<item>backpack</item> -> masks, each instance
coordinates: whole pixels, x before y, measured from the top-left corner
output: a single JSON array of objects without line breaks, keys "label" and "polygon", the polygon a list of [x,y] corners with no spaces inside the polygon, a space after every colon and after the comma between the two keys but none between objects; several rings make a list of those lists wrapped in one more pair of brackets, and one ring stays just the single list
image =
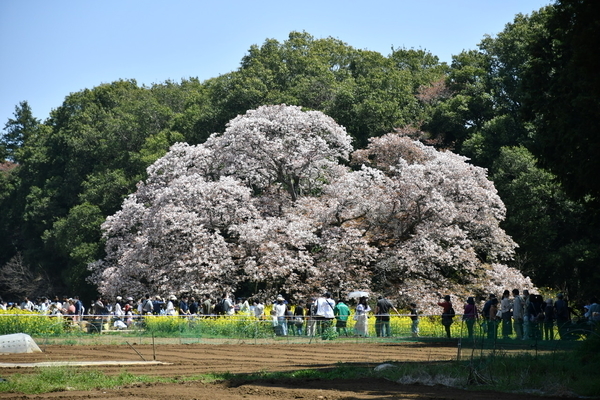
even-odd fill
[{"label": "backpack", "polygon": [[454,308],[452,307],[451,306],[447,314],[447,316],[450,318],[454,318],[456,313],[455,312]]},{"label": "backpack", "polygon": [[223,298],[222,300],[216,303],[214,309],[214,313],[218,315],[223,315],[225,312],[225,301]]},{"label": "backpack", "polygon": [[153,305],[151,301],[152,300],[146,299],[142,307],[142,310],[147,313],[152,313],[153,311]]}]

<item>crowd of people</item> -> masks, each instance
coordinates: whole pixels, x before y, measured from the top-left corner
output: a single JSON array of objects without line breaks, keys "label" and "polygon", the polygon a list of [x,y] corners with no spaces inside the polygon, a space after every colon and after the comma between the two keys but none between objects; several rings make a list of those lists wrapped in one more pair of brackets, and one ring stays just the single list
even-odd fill
[{"label": "crowd of people", "polygon": [[[152,297],[148,295],[136,301],[131,297],[123,298],[118,296],[115,302],[111,304],[99,298],[92,304],[90,314],[101,317],[106,316],[113,316],[115,328],[126,328],[135,322],[136,315],[162,315],[188,317],[201,316],[205,317],[241,315],[252,316],[260,320],[270,320],[275,334],[279,336],[296,335],[323,335],[328,328],[333,327],[341,334],[349,335],[347,329],[347,320],[351,314],[350,309],[341,299],[336,302],[329,293],[325,293],[320,297],[312,298],[307,301],[299,300],[293,304],[280,295],[273,301],[269,317],[265,313],[265,303],[260,299],[239,298],[235,300],[227,294],[214,298],[207,293],[202,299],[185,295],[179,298],[173,295],[163,299],[159,296]],[[367,326],[361,329],[362,335],[366,336]],[[366,305],[366,297],[360,302]],[[363,312],[371,311],[368,307]]]},{"label": "crowd of people", "polygon": [[[577,322],[572,317],[578,313],[570,307],[566,298],[562,293],[557,294],[555,298],[545,298],[538,294],[531,294],[525,289],[521,295],[519,289],[504,290],[500,301],[493,293],[488,296],[480,313],[474,297],[468,297],[464,307],[462,318],[467,329],[468,338],[474,338],[476,322],[480,322],[482,332],[489,339],[497,339],[500,335],[504,339],[508,339],[513,336],[518,340],[555,340],[555,327],[558,332],[558,338],[562,340],[568,340],[573,338],[572,333],[579,324],[584,323],[580,330],[590,330],[600,322],[600,306],[596,297],[592,297],[588,304],[584,306]],[[455,314],[450,295],[446,295],[438,304],[442,309],[442,324],[445,329],[447,338],[452,337],[450,328],[454,321]]]},{"label": "crowd of people", "polygon": [[39,298],[34,301],[25,296],[21,303],[13,302],[6,302],[0,296],[0,310],[11,310],[18,309],[33,312],[37,312],[54,316],[59,316],[68,315],[72,316],[74,322],[78,322],[84,314],[85,308],[78,296],[71,298],[65,296],[61,298],[56,296],[51,300],[46,297]]},{"label": "crowd of people", "polygon": [[[333,300],[330,293],[326,292],[322,296],[309,299],[307,303],[301,300],[294,306],[284,299],[281,295],[277,297],[276,303],[271,312],[273,328],[276,335],[285,336],[290,334],[302,335],[303,333],[309,336],[318,335],[326,335],[328,329],[334,329],[337,335],[369,337],[369,315],[372,311],[365,296],[357,298],[353,315],[350,308],[343,299]],[[389,300],[379,295],[376,303],[374,312],[375,320],[375,332],[377,337],[391,337],[392,333],[390,323],[391,311],[399,313]],[[413,335],[418,336],[418,313],[414,304],[414,308],[411,312]],[[348,319],[352,316],[355,322],[353,332],[348,331]]]},{"label": "crowd of people", "polygon": [[[184,295],[179,298],[174,295],[166,297],[148,295],[138,299],[118,296],[111,302],[99,297],[86,308],[78,296],[70,297],[39,298],[34,301],[26,297],[19,303],[7,303],[0,298],[0,310],[19,309],[56,316],[67,316],[78,322],[85,316],[112,320],[116,329],[127,329],[142,315],[160,315],[190,317],[194,316],[245,315],[271,322],[275,335],[281,336],[294,335],[324,335],[331,327],[338,335],[367,337],[369,333],[369,316],[373,313],[375,317],[375,333],[377,337],[392,337],[390,322],[391,312],[400,313],[388,299],[379,295],[372,311],[366,296],[355,298],[354,313],[344,299],[334,300],[328,291],[317,297],[294,301],[279,295],[271,303],[270,315],[265,315],[265,303],[259,298],[242,298],[234,299],[226,293],[215,298],[208,294],[200,298]],[[469,297],[463,307],[462,318],[469,339],[474,337],[476,328],[480,326],[482,334],[490,339],[514,337],[519,340],[534,339],[555,340],[555,326],[560,340],[570,339],[576,312],[570,307],[564,295],[560,293],[554,298],[544,298],[538,294],[530,294],[528,290],[513,289],[511,293],[506,289],[499,300],[495,294],[489,294],[480,311],[475,297]],[[441,308],[441,321],[447,337],[451,338],[451,327],[457,315],[449,295],[445,295],[438,304]],[[598,324],[600,320],[600,305],[594,296],[582,311],[579,320],[587,324]],[[409,312],[412,336],[419,336],[420,313],[415,303],[410,303]],[[348,320],[351,316],[354,320],[353,332],[348,331]]]},{"label": "crowd of people", "polygon": [[[35,301],[26,298],[20,303],[7,303],[0,300],[0,309],[20,309],[55,316],[65,316],[73,318],[74,323],[81,320],[83,316],[112,321],[114,328],[125,329],[134,324],[139,316],[148,315],[161,315],[186,317],[201,316],[205,317],[242,315],[253,316],[260,320],[271,321],[274,333],[279,336],[296,335],[324,335],[330,327],[340,335],[355,335],[365,337],[369,336],[369,315],[372,311],[365,296],[357,299],[354,314],[343,299],[334,300],[329,292],[322,295],[304,300],[293,301],[280,295],[272,302],[270,315],[265,315],[265,303],[260,299],[239,298],[235,300],[227,294],[213,298],[209,293],[200,298],[184,295],[179,298],[174,295],[163,298],[158,295],[152,296],[148,295],[138,299],[118,296],[111,302],[100,296],[86,308],[78,297],[60,299],[56,297],[51,301],[46,298],[40,298]],[[375,310],[375,330],[377,336],[391,336],[390,322],[390,310],[399,311],[386,299],[379,296]],[[353,333],[348,331],[348,319],[353,315],[355,321]]]}]

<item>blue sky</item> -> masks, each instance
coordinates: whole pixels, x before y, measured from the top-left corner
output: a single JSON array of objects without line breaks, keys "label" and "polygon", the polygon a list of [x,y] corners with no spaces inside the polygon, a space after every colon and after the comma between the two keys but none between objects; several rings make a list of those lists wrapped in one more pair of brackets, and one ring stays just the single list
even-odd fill
[{"label": "blue sky", "polygon": [[52,109],[59,107],[68,94],[120,79],[134,79],[141,85],[193,77],[205,80],[237,69],[242,58],[252,44],[261,44],[269,37],[283,42],[291,31],[305,31],[317,38],[334,37],[356,48],[372,50],[388,55],[392,47],[425,49],[447,62],[462,50],[475,49],[485,34],[495,35],[519,13],[527,14],[553,2],[549,0],[372,0],[368,1],[308,0],[300,2],[277,1],[127,0],[84,1],[80,0],[0,0],[0,130],[13,115],[15,107],[20,101],[27,100],[36,117],[44,121]]}]

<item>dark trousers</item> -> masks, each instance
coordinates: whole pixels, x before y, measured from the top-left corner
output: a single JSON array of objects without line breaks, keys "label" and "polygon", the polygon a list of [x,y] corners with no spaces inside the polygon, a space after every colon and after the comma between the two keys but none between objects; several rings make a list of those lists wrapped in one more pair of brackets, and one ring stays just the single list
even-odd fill
[{"label": "dark trousers", "polygon": [[376,335],[379,337],[391,337],[390,317],[388,316],[377,316],[375,325]]}]

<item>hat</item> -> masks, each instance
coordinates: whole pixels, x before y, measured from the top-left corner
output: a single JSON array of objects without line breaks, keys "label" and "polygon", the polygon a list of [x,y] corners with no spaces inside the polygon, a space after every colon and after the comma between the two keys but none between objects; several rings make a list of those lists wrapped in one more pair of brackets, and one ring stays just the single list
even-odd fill
[{"label": "hat", "polygon": [[277,301],[284,301],[284,299],[282,295],[280,295],[277,297]]},{"label": "hat", "polygon": [[117,296],[116,299],[118,301],[122,300],[122,297],[121,296]]},{"label": "hat", "polygon": [[133,298],[131,297],[127,297],[127,301],[133,301]]},{"label": "hat", "polygon": [[174,295],[172,295],[168,298],[171,300],[175,300],[178,298]]},{"label": "hat", "polygon": [[157,300],[162,300],[160,296],[158,295],[156,295],[155,298]]}]

